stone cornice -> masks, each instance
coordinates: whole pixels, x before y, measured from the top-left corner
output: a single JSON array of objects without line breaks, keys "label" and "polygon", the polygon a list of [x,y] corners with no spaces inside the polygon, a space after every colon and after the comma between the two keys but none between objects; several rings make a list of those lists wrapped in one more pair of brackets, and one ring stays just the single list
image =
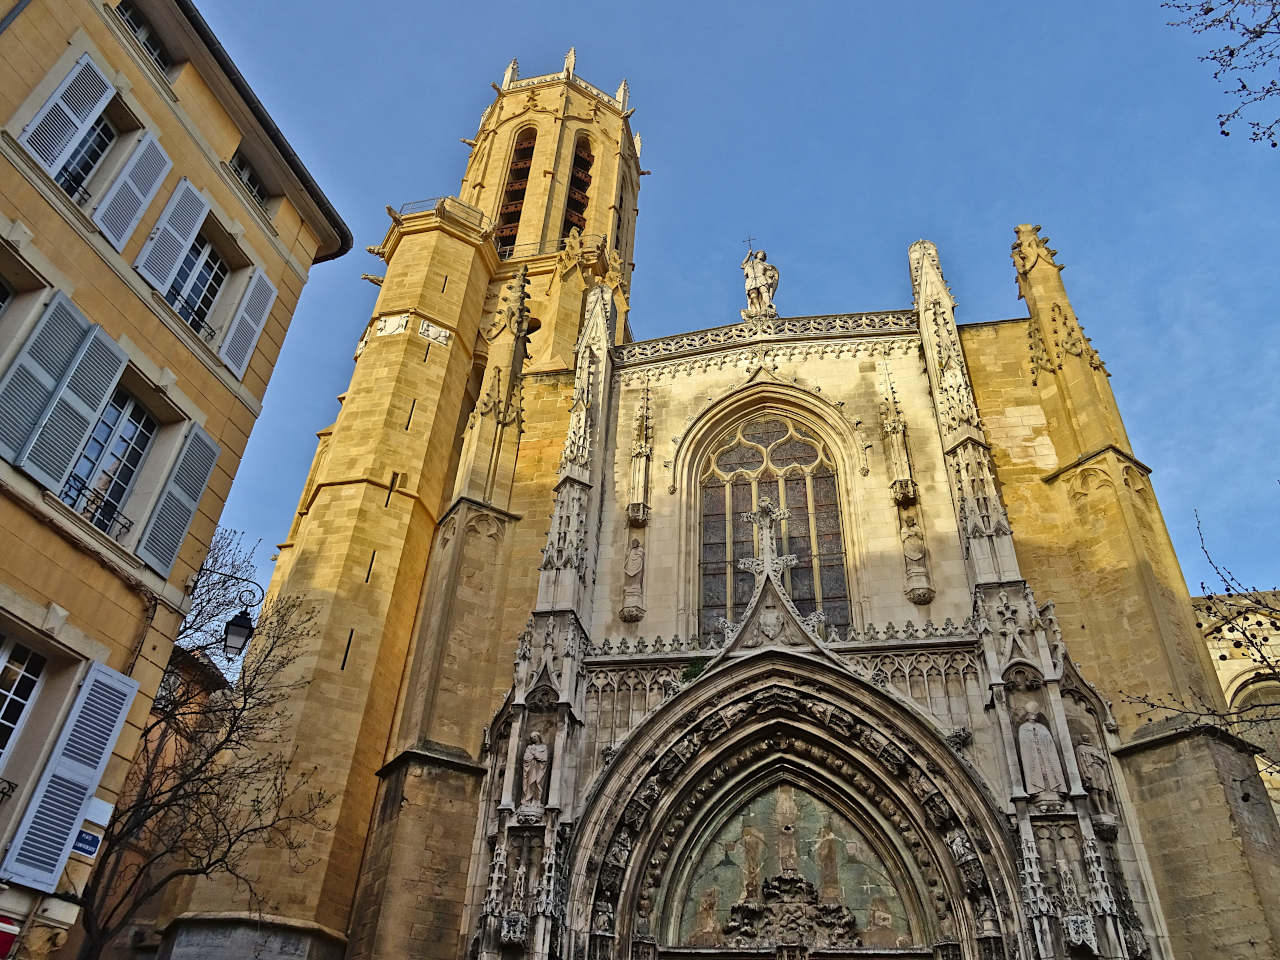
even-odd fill
[{"label": "stone cornice", "polygon": [[918,329],[914,310],[897,310],[860,313],[751,320],[672,336],[623,344],[613,348],[615,364],[622,367],[716,351],[722,348],[763,341],[781,341],[849,336],[878,336],[916,333]]},{"label": "stone cornice", "polygon": [[1158,748],[1179,740],[1195,737],[1205,737],[1216,740],[1243,753],[1253,756],[1262,753],[1262,749],[1218,726],[1206,723],[1183,723],[1179,725],[1169,725],[1158,723],[1142,729],[1124,743],[1112,750],[1114,756],[1121,757]]},{"label": "stone cornice", "polygon": [[1070,463],[1060,467],[1041,478],[1042,482],[1050,483],[1065,474],[1083,465],[1109,451],[1113,453],[1119,458],[1134,466],[1142,472],[1144,476],[1148,475],[1152,472],[1151,468],[1139,461],[1130,453],[1112,444],[1109,444],[1094,451],[1083,454]]},{"label": "stone cornice", "polygon": [[442,767],[479,777],[487,773],[487,767],[474,761],[469,754],[459,748],[430,743],[402,750],[391,760],[375,773],[380,778],[384,778],[406,764],[415,763],[431,767]]}]

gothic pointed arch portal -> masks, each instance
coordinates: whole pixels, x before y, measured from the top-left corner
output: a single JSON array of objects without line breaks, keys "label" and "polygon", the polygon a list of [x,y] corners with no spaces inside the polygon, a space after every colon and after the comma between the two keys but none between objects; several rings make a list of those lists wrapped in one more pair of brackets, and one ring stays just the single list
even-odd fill
[{"label": "gothic pointed arch portal", "polygon": [[783,945],[801,944],[817,955],[943,957],[970,960],[1004,956],[1003,937],[1019,928],[1016,860],[997,805],[985,787],[939,736],[931,722],[899,698],[813,652],[775,648],[718,663],[694,685],[651,716],[596,784],[584,809],[567,874],[570,890],[570,926],[589,957],[645,960],[722,951],[727,955],[771,954]]}]

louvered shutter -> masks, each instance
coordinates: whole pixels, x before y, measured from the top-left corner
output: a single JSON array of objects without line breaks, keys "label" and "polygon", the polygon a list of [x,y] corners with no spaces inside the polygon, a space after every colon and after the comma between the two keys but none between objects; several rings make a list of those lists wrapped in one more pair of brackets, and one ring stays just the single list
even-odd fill
[{"label": "louvered shutter", "polygon": [[220,453],[220,446],[199,426],[192,424],[185,442],[140,539],[136,552],[141,559],[158,572],[167,577],[174,563]]},{"label": "louvered shutter", "polygon": [[220,351],[220,356],[237,377],[243,376],[270,311],[277,296],[277,291],[261,269],[255,268]]},{"label": "louvered shutter", "polygon": [[0,876],[45,892],[54,892],[75,838],[83,822],[85,808],[97,788],[139,685],[135,681],[95,661],[91,665],[16,831],[0,871]]},{"label": "louvered shutter", "polygon": [[54,93],[20,134],[18,139],[51,175],[57,173],[83,137],[90,125],[100,116],[115,92],[115,87],[86,53],[76,63]]},{"label": "louvered shutter", "polygon": [[112,393],[127,362],[127,355],[99,326],[93,325],[79,356],[69,372],[64,385],[14,464],[55,493],[60,491],[91,430],[96,423]]},{"label": "louvered shutter", "polygon": [[135,266],[141,275],[162,294],[167,293],[187,252],[196,236],[209,210],[209,204],[191,182],[184,178],[179,183],[163,211],[155,228],[138,256]]},{"label": "louvered shutter", "polygon": [[57,292],[52,298],[28,339],[0,383],[0,455],[11,462],[16,461],[32,437],[79,355],[92,325],[62,292]]},{"label": "louvered shutter", "polygon": [[93,219],[117,251],[122,250],[172,165],[171,161],[154,136],[148,131],[137,145],[125,167],[94,212]]},{"label": "louvered shutter", "polygon": [[26,344],[0,384],[0,453],[49,489],[58,493],[126,365],[126,354],[96,325],[89,322],[62,292],[56,293]]}]

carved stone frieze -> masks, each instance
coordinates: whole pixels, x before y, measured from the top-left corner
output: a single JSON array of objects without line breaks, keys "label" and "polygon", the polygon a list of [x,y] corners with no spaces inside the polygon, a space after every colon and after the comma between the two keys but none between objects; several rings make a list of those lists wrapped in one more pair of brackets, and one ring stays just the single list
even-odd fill
[{"label": "carved stone frieze", "polygon": [[[771,363],[793,362],[799,363],[818,358],[847,359],[874,357],[910,356],[918,350],[919,339],[912,335],[902,335],[805,342],[768,342],[766,355]],[[758,358],[760,346],[735,349],[730,343],[725,349],[709,351],[660,362],[641,362],[618,373],[623,386],[633,386],[646,377],[653,383],[682,376],[695,376],[709,372],[749,366]]]},{"label": "carved stone frieze", "polygon": [[681,335],[631,343],[615,348],[615,355],[620,366],[663,357],[672,357],[760,339],[803,337],[820,337],[844,334],[877,334],[915,331],[915,316],[910,310],[853,314],[825,315],[788,318],[770,317],[755,317],[742,322]]}]

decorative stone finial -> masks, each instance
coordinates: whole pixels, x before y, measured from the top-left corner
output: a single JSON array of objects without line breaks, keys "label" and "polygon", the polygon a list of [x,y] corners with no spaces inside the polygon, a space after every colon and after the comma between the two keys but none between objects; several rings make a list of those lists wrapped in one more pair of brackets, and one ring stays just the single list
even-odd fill
[{"label": "decorative stone finial", "polygon": [[1026,276],[1036,263],[1041,259],[1061,271],[1062,267],[1055,262],[1057,251],[1049,247],[1050,239],[1039,235],[1040,225],[1021,224],[1015,228],[1016,239],[1011,248],[1011,254],[1017,271],[1020,276]]},{"label": "decorative stone finial", "polygon": [[568,51],[565,57],[563,70],[566,76],[573,76],[575,71],[576,61],[576,51],[575,47],[571,46]]},{"label": "decorative stone finial", "polygon": [[517,58],[513,58],[506,67],[501,85],[503,89],[508,89],[512,83],[519,79],[519,67]]},{"label": "decorative stone finial", "polygon": [[626,78],[623,78],[615,94],[615,98],[618,102],[622,110],[626,111],[629,98],[629,84]]}]

